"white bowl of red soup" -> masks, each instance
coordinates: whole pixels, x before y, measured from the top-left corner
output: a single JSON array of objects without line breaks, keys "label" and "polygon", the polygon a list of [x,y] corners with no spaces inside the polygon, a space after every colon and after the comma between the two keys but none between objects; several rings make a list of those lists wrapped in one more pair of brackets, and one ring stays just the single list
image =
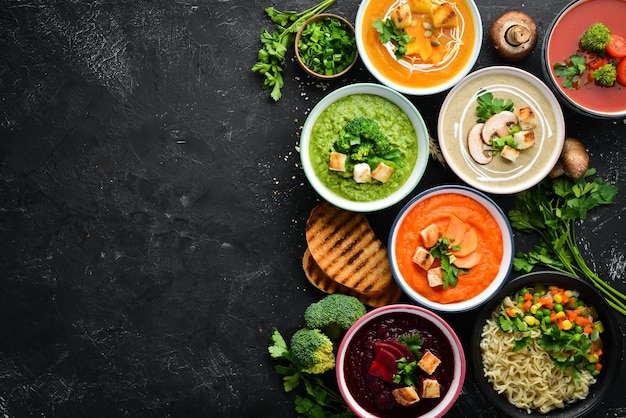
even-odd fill
[{"label": "white bowl of red soup", "polygon": [[379,84],[367,83],[357,83],[342,87],[325,96],[310,112],[303,126],[300,138],[300,156],[303,169],[308,180],[317,193],[328,202],[343,209],[358,212],[370,212],[384,209],[395,204],[407,196],[417,185],[425,172],[429,153],[429,138],[425,123],[420,113],[406,97],[391,88]]},{"label": "white bowl of red soup", "polygon": [[447,164],[459,178],[469,185],[484,192],[495,194],[512,194],[531,188],[547,176],[559,159],[565,138],[565,123],[562,109],[556,96],[539,78],[523,70],[507,66],[491,66],[474,71],[457,84],[446,96],[439,113],[437,133],[440,150]]},{"label": "white bowl of red soup", "polygon": [[476,5],[472,0],[449,1],[413,0],[404,1],[392,0],[363,0],[359,6],[355,23],[357,49],[364,64],[371,74],[382,83],[405,94],[414,95],[432,95],[449,89],[470,72],[478,57],[482,43],[482,23],[480,14]]},{"label": "white bowl of red soup", "polygon": [[394,278],[407,296],[420,305],[441,312],[462,312],[475,308],[484,303],[502,286],[511,270],[514,253],[514,244],[511,226],[501,208],[487,195],[466,186],[444,185],[424,191],[407,203],[397,216],[392,227],[388,243],[390,265]]},{"label": "white bowl of red soup", "polygon": [[[626,116],[626,27],[623,20],[626,15],[626,3],[622,0],[578,0],[571,3],[560,12],[547,30],[542,49],[543,70],[548,84],[568,107],[587,116],[598,118],[620,118]],[[604,78],[600,73],[615,72],[614,81],[611,85],[603,85],[600,81],[610,81],[614,77]],[[597,24],[604,25],[610,37],[591,28]],[[591,29],[590,37],[583,41],[583,36]],[[613,66],[613,69],[604,66]]]},{"label": "white bowl of red soup", "polygon": [[[375,309],[364,316],[348,330],[338,350],[336,364],[336,373],[339,389],[347,404],[357,416],[367,418],[441,417],[447,412],[457,399],[463,386],[466,372],[466,364],[463,348],[454,330],[439,315],[415,305],[397,304]],[[398,376],[394,381],[393,374]]]}]

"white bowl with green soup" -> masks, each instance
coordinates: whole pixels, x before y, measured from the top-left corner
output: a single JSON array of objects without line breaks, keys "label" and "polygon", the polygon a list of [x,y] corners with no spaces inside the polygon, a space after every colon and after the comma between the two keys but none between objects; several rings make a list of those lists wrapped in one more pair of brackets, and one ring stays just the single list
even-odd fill
[{"label": "white bowl with green soup", "polygon": [[326,96],[312,109],[303,127],[300,142],[300,150],[302,165],[308,180],[319,195],[333,205],[356,212],[369,212],[385,209],[399,202],[413,190],[422,178],[428,161],[429,137],[423,118],[413,104],[401,94],[385,86],[371,83],[358,83],[339,88]]}]

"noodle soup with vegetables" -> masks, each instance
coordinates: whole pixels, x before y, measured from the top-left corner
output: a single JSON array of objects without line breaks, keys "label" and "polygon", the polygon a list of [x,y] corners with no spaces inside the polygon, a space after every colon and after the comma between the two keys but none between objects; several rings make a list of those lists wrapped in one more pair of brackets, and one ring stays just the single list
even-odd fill
[{"label": "noodle soup with vegetables", "polygon": [[544,414],[586,398],[591,387],[601,373],[603,364],[603,337],[604,327],[595,308],[587,303],[577,290],[537,283],[525,286],[513,294],[506,296],[493,311],[482,328],[480,346],[484,376],[489,380],[496,392],[503,394],[511,404],[530,413],[534,411]]}]

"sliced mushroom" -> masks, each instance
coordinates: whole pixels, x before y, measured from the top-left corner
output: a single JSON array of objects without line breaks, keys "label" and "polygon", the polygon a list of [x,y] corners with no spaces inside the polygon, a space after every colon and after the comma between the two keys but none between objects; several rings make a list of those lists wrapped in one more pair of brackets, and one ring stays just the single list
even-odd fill
[{"label": "sliced mushroom", "polygon": [[578,179],[582,177],[589,167],[589,156],[583,144],[579,140],[572,138],[566,138],[563,147],[559,160],[555,166],[549,174],[550,178],[555,178],[564,175],[573,179]]},{"label": "sliced mushroom", "polygon": [[487,164],[492,160],[491,148],[483,141],[482,134],[484,127],[484,123],[479,123],[470,128],[468,135],[468,144],[469,152],[471,156],[477,163],[482,165]]},{"label": "sliced mushroom", "polygon": [[491,116],[484,124],[482,132],[482,138],[485,143],[490,144],[493,136],[496,135],[500,137],[504,137],[510,134],[509,126],[517,124],[518,120],[517,116],[512,111],[503,111]]}]

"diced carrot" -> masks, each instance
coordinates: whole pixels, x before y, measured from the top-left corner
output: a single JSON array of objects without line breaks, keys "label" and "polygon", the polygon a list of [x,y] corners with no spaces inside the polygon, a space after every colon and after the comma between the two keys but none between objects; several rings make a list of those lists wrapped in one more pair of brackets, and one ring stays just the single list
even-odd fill
[{"label": "diced carrot", "polygon": [[554,305],[552,301],[549,297],[542,297],[537,301],[542,304],[540,305],[547,307],[545,308],[551,309],[555,306]]},{"label": "diced carrot", "polygon": [[566,310],[566,314],[569,320],[575,322],[578,317],[578,313],[572,310]]},{"label": "diced carrot", "polygon": [[593,321],[587,318],[582,316],[579,316],[575,318],[575,323],[578,325],[585,327],[593,327]]},{"label": "diced carrot", "polygon": [[601,371],[602,368],[602,364],[599,362],[595,364],[595,368],[597,371]]},{"label": "diced carrot", "polygon": [[505,311],[506,315],[510,317],[514,317],[515,315],[515,310],[511,308],[506,308]]},{"label": "diced carrot", "polygon": [[593,332],[593,328],[591,327],[583,327],[583,329],[584,333],[588,334],[592,334]]},{"label": "diced carrot", "polygon": [[524,300],[527,301],[532,300],[533,296],[530,292],[528,292],[523,295]]},{"label": "diced carrot", "polygon": [[526,300],[523,304],[523,308],[526,312],[530,311],[530,309],[532,305],[532,300]]}]

